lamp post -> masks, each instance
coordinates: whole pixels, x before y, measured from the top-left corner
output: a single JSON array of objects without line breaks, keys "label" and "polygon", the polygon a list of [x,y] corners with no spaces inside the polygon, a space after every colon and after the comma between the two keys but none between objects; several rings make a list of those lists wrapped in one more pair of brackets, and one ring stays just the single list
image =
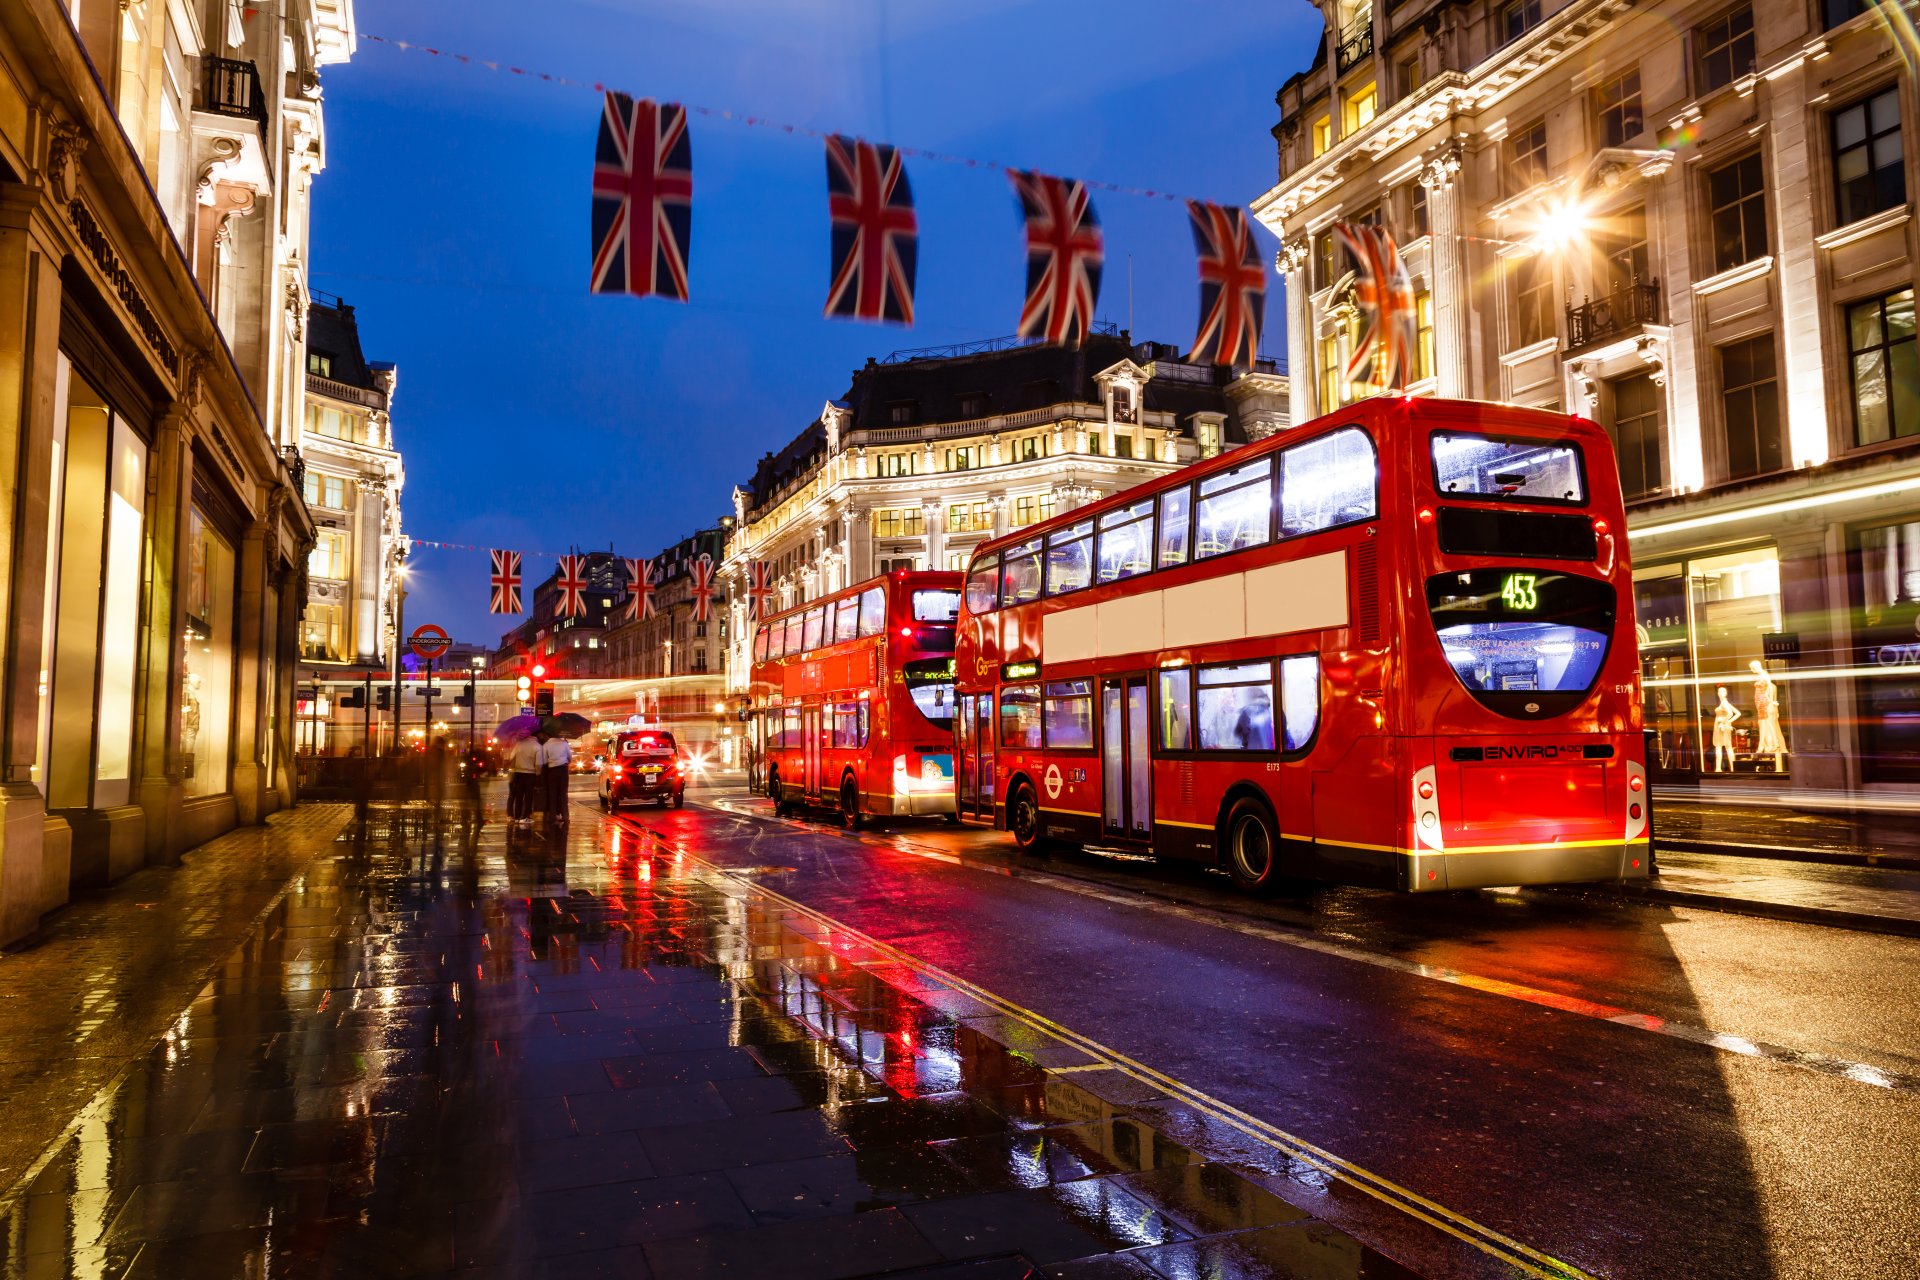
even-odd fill
[{"label": "lamp post", "polygon": [[393,718],[392,747],[397,756],[401,750],[402,685],[401,680],[401,648],[404,642],[404,604],[406,593],[406,569],[403,562],[396,565],[396,577],[394,627],[391,655],[392,712]]}]

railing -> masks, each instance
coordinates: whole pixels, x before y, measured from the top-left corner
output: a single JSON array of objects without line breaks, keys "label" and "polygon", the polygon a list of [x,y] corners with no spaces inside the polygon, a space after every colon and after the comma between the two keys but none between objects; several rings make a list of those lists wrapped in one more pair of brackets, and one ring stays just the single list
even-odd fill
[{"label": "railing", "polygon": [[357,387],[315,374],[308,373],[307,378],[308,391],[334,399],[359,404],[370,408],[381,409],[386,407],[386,396],[381,392]]},{"label": "railing", "polygon": [[1598,299],[1589,298],[1577,307],[1569,305],[1566,312],[1567,326],[1566,350],[1573,351],[1622,334],[1646,325],[1661,323],[1659,282],[1636,281]]},{"label": "railing", "polygon": [[268,128],[268,114],[257,68],[253,62],[213,56],[204,58],[206,79],[201,109],[214,114],[254,120],[265,144]]},{"label": "railing", "polygon": [[[904,363],[926,359],[941,359],[1006,350],[1038,344],[1040,339],[1015,336],[1005,336],[974,342],[944,346],[896,350],[875,362],[884,365]],[[1113,322],[1095,322],[1092,327],[1093,334],[1105,336],[1118,336],[1124,331]]]},{"label": "railing", "polygon": [[1371,14],[1367,13],[1363,25],[1358,25],[1344,33],[1337,49],[1336,61],[1338,73],[1343,74],[1352,67],[1371,56],[1374,48]]},{"label": "railing", "polygon": [[307,464],[296,445],[283,445],[280,450],[282,458],[288,470],[293,489],[298,493],[304,493],[304,477]]}]

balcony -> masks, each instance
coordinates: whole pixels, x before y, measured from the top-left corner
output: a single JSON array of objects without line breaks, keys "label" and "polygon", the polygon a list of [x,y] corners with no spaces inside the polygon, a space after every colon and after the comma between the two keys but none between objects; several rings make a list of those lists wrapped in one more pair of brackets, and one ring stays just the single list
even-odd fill
[{"label": "balcony", "polygon": [[1645,326],[1663,323],[1660,307],[1660,288],[1658,280],[1646,282],[1636,281],[1597,299],[1589,298],[1579,306],[1569,306],[1566,312],[1567,328],[1566,351],[1573,352],[1627,335]]},{"label": "balcony", "polygon": [[1374,40],[1370,12],[1361,24],[1357,24],[1343,33],[1336,53],[1337,73],[1343,75],[1354,66],[1371,57],[1374,49]]},{"label": "balcony", "polygon": [[213,56],[204,57],[205,80],[200,110],[216,115],[255,121],[263,146],[267,140],[268,122],[267,107],[257,68],[253,62]]}]

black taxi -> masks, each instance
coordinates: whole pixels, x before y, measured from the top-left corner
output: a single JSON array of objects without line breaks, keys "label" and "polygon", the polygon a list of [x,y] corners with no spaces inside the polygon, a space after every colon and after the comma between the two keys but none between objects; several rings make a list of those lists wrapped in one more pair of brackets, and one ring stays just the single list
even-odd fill
[{"label": "black taxi", "polygon": [[684,805],[686,779],[671,732],[655,729],[622,732],[615,737],[599,776],[599,800],[603,811],[613,811],[628,803],[649,802],[680,807]]}]

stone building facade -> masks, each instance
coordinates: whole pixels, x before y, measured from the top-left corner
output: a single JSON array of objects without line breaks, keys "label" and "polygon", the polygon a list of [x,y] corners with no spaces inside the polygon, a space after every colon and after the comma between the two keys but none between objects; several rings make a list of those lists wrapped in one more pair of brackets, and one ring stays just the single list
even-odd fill
[{"label": "stone building facade", "polygon": [[[1324,0],[1325,38],[1279,93],[1278,183],[1252,202],[1256,215],[1281,237],[1292,364],[1300,416],[1330,411],[1357,393],[1340,375],[1356,323],[1329,228],[1335,220],[1378,221],[1397,233],[1415,283],[1420,334],[1415,392],[1505,401],[1584,414],[1611,431],[1629,506],[1644,690],[1658,776],[1718,787],[1904,787],[1920,781],[1920,367],[1914,333],[1920,140],[1912,0],[1876,6],[1853,0],[1476,0]],[[1712,718],[1721,687],[1743,712],[1732,770],[1713,769]],[[1776,696],[1789,752],[1760,752],[1755,708]]]},{"label": "stone building facade", "polygon": [[0,941],[20,937],[75,890],[101,885],[292,802],[291,735],[295,653],[313,525],[302,498],[299,454],[309,184],[324,162],[318,68],[349,56],[355,35],[347,0],[324,0],[267,15],[227,0],[11,0],[0,7],[0,487],[0,605],[9,638],[0,687]]},{"label": "stone building facade", "polygon": [[748,565],[758,560],[772,564],[778,609],[897,568],[962,569],[978,543],[1156,477],[1288,425],[1288,379],[1269,361],[1249,371],[1186,363],[1170,345],[1140,342],[1111,329],[1095,333],[1080,350],[1037,346],[1004,339],[961,347],[898,352],[854,372],[851,387],[779,453],[763,458],[749,484],[737,488],[723,578],[729,600],[729,690],[743,694],[749,676],[751,635],[746,592]]},{"label": "stone building facade", "polygon": [[[727,656],[725,599],[719,588],[718,570],[724,558],[729,517],[682,539],[653,557],[655,616],[625,621],[623,604],[603,641],[604,659],[603,674],[631,678],[724,674]],[[694,562],[702,554],[710,556],[716,573],[708,620],[695,619],[692,573]]]}]

